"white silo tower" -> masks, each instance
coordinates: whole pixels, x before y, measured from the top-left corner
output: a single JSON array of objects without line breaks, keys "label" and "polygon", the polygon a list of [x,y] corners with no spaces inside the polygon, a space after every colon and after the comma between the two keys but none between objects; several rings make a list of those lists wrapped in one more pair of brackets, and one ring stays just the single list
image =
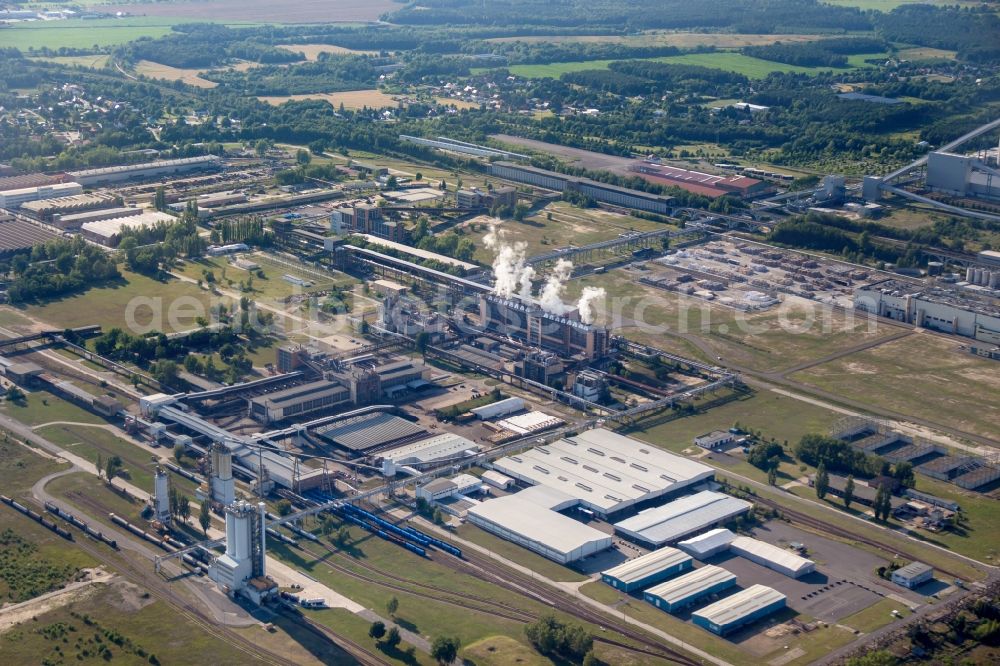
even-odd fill
[{"label": "white silo tower", "polygon": [[211,474],[209,481],[211,499],[225,506],[231,505],[235,500],[235,484],[232,469],[232,454],[228,447],[217,443],[211,450]]},{"label": "white silo tower", "polygon": [[169,496],[170,484],[169,477],[165,469],[157,467],[154,478],[154,491],[153,500],[154,516],[157,521],[164,525],[169,525],[171,518]]}]

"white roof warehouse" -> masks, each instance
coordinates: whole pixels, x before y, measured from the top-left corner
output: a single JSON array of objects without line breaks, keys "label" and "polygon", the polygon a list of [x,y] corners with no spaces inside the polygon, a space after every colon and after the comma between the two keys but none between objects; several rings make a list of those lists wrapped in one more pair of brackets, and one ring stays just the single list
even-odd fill
[{"label": "white roof warehouse", "polygon": [[675,494],[688,487],[713,478],[713,468],[665,451],[649,444],[602,429],[595,429],[514,455],[494,461],[492,466],[502,473],[524,482],[552,487],[578,500],[603,518],[655,498]]}]

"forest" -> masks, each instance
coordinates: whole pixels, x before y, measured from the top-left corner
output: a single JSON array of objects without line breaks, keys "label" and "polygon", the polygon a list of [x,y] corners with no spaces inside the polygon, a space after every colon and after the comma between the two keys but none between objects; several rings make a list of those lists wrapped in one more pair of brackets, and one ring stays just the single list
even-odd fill
[{"label": "forest", "polygon": [[848,65],[847,55],[884,52],[887,48],[887,44],[878,39],[854,37],[822,40],[807,42],[788,43],[778,42],[768,45],[744,47],[742,51],[745,55],[778,62],[807,67],[833,67],[842,68]]}]

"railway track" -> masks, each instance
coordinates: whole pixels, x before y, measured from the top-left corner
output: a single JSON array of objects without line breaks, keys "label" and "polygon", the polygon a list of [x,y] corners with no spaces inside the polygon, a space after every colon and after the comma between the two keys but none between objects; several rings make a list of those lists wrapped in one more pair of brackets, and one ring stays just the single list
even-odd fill
[{"label": "railway track", "polygon": [[[523,623],[535,621],[539,616],[513,606],[482,597],[460,593],[440,587],[418,582],[383,571],[352,559],[352,562],[381,577],[396,581],[395,583],[366,576],[329,560],[328,556],[335,553],[328,550],[326,555],[300,545],[302,550],[316,558],[334,571],[368,583],[430,600],[455,606],[465,609],[500,618]],[[422,588],[429,591],[425,592],[414,588]]]},{"label": "railway track", "polygon": [[[248,639],[221,627],[214,620],[167,587],[162,578],[141,566],[141,561],[110,552],[85,538],[75,540],[75,544],[98,561],[103,562],[114,568],[119,574],[143,586],[144,590],[159,600],[169,605],[180,615],[199,627],[208,634],[226,643],[235,649],[262,663],[277,666],[294,666],[296,662],[258,646]],[[73,495],[72,501],[91,508],[106,515],[107,510],[96,502],[76,493],[68,493],[67,496]],[[123,535],[118,540],[119,544],[130,543],[131,539]]]},{"label": "railway track", "polygon": [[275,611],[302,625],[314,635],[322,639],[333,643],[350,654],[361,664],[368,666],[382,666],[391,663],[354,641],[334,633],[327,627],[304,615],[282,605]]},{"label": "railway track", "polygon": [[497,563],[482,555],[466,552],[464,560],[453,557],[449,558],[456,567],[480,578],[485,578],[495,584],[522,594],[526,591],[554,607],[578,618],[618,634],[637,643],[639,647],[599,636],[595,636],[595,641],[628,649],[686,666],[697,666],[701,663],[694,660],[682,652],[671,649],[642,632],[616,620],[580,601]]},{"label": "railway track", "polygon": [[[829,534],[877,548],[882,551],[899,555],[909,560],[919,560],[920,558],[904,548],[882,542],[870,537],[866,537],[792,509],[787,508],[776,501],[754,495],[754,501],[779,511],[781,515],[790,519],[823,535]],[[959,579],[963,577],[945,568],[938,566],[938,570],[952,578]]]}]

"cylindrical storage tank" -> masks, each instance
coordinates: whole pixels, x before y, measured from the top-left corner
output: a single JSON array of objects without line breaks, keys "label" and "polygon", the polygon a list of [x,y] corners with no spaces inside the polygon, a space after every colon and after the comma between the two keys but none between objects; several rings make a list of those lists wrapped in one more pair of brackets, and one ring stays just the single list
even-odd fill
[{"label": "cylindrical storage tank", "polygon": [[250,557],[250,550],[249,548],[251,535],[250,528],[250,514],[244,509],[237,514],[235,524],[235,551],[233,557],[238,561],[243,561]]},{"label": "cylindrical storage tank", "polygon": [[990,275],[988,286],[993,289],[997,289],[1000,285],[1000,271],[993,271]]},{"label": "cylindrical storage tank", "polygon": [[983,281],[983,269],[977,267],[974,271],[974,284],[980,285]]},{"label": "cylindrical storage tank", "polygon": [[231,557],[235,557],[236,543],[236,517],[231,511],[227,510],[225,515],[226,519],[226,554]]},{"label": "cylindrical storage tank", "polygon": [[974,283],[975,277],[975,268],[969,267],[966,271],[966,281],[970,283]]}]

